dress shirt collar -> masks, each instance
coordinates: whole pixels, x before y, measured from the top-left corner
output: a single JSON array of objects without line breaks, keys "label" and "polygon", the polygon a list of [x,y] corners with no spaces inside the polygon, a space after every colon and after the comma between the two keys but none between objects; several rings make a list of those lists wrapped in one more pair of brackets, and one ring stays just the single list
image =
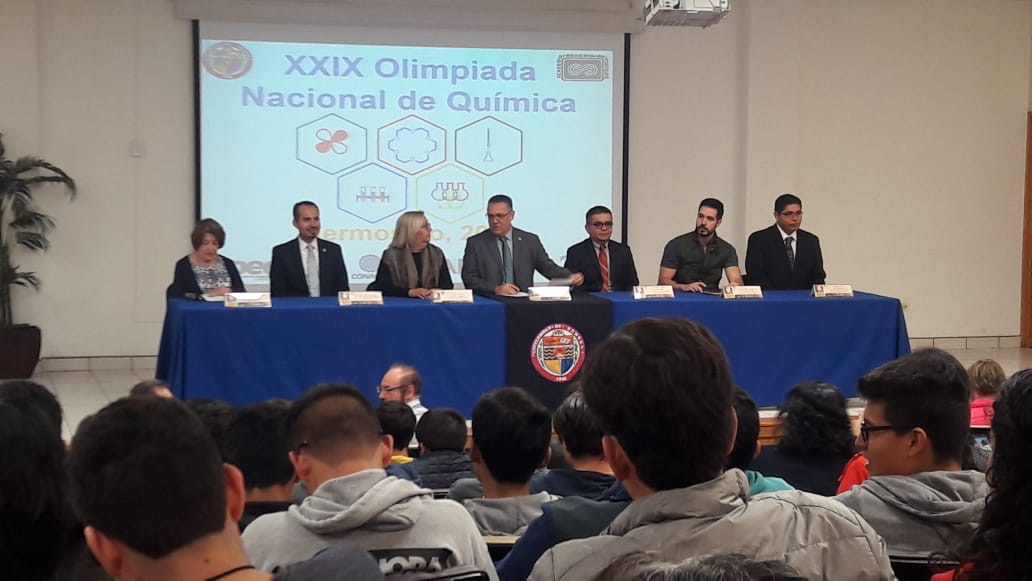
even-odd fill
[{"label": "dress shirt collar", "polygon": [[794,234],[789,234],[780,228],[780,225],[776,225],[776,227],[781,236],[782,241],[783,241],[790,236],[792,236],[794,241],[798,240],[798,229]]}]

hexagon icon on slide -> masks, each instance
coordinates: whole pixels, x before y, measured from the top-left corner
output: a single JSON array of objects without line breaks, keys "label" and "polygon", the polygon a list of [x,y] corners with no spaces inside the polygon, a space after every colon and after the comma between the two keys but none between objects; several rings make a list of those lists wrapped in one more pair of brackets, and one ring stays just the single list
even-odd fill
[{"label": "hexagon icon on slide", "polygon": [[485,202],[484,191],[485,187],[483,178],[459,166],[449,164],[416,178],[416,206],[435,219],[449,224],[478,214],[483,211]]},{"label": "hexagon icon on slide", "polygon": [[368,157],[367,130],[358,124],[334,114],[329,114],[298,127],[296,131],[296,156],[299,161],[332,175],[339,173],[366,161]]},{"label": "hexagon icon on slide", "polygon": [[379,161],[411,175],[417,174],[445,162],[447,156],[447,130],[416,115],[409,115],[377,129],[377,153]]},{"label": "hexagon icon on slide", "polygon": [[455,161],[485,175],[494,175],[523,161],[523,131],[492,116],[487,116],[455,130]]},{"label": "hexagon icon on slide", "polygon": [[376,223],[408,209],[408,183],[406,177],[388,168],[376,163],[369,163],[361,167],[341,175],[338,179],[338,208],[369,223]]}]

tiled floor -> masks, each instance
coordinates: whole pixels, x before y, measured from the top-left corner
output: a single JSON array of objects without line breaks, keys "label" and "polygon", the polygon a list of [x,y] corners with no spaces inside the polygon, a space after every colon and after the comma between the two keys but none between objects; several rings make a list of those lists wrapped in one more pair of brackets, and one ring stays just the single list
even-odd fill
[{"label": "tiled floor", "polygon": [[[131,387],[140,380],[153,378],[153,369],[135,369],[129,370],[94,371],[38,371],[33,379],[55,392],[64,409],[65,421],[64,432],[65,438],[69,439],[82,419],[98,410],[109,402],[126,395]],[[1009,374],[1032,366],[1032,349],[1011,348],[1007,349],[961,349],[951,350],[965,367],[980,359],[989,358],[997,360]]]}]

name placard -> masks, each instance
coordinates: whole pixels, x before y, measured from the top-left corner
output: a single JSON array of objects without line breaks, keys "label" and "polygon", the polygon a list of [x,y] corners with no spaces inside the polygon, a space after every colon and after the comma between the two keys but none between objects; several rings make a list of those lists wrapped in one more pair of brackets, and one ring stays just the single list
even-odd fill
[{"label": "name placard", "polygon": [[462,289],[448,290],[440,289],[432,291],[431,296],[432,302],[436,304],[463,303],[474,303],[472,289]]},{"label": "name placard", "polygon": [[338,294],[338,303],[340,306],[363,305],[383,305],[383,297],[381,291],[340,291]]},{"label": "name placard", "polygon": [[539,286],[539,287],[529,287],[529,299],[532,301],[572,301],[569,287],[563,286]]},{"label": "name placard", "polygon": [[674,299],[674,293],[672,285],[643,285],[632,287],[632,299],[637,300],[667,298]]},{"label": "name placard", "polygon": [[852,286],[848,284],[815,284],[812,288],[812,296],[816,298],[837,297],[854,297]]},{"label": "name placard", "polygon": [[743,298],[758,299],[763,298],[762,290],[760,286],[754,285],[746,285],[736,286],[728,285],[723,288],[722,295],[724,299],[736,299]]},{"label": "name placard", "polygon": [[245,307],[271,307],[271,298],[269,293],[243,292],[245,293],[228,293],[225,295],[224,306],[234,308]]}]

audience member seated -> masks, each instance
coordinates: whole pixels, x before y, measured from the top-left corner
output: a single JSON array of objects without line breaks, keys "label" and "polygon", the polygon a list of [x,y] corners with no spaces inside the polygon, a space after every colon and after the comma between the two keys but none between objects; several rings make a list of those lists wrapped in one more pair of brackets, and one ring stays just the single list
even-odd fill
[{"label": "audience member seated", "polygon": [[[29,381],[13,381],[0,385],[0,511],[0,562],[3,568],[1,578],[23,580],[75,580],[109,579],[98,567],[92,565],[82,537],[82,528],[75,519],[68,501],[63,465],[65,446],[61,439],[60,421],[61,409],[45,388]],[[57,414],[57,424],[53,415],[55,405]]]},{"label": "audience member seated", "polygon": [[[380,401],[397,401],[404,402],[412,408],[417,424],[428,409],[420,402],[423,388],[423,381],[420,373],[415,367],[402,363],[393,363],[385,373],[376,389]],[[416,447],[418,444],[415,437],[408,443],[409,447]]]},{"label": "audience member seated", "polygon": [[585,404],[581,393],[575,391],[568,396],[553,413],[552,422],[560,443],[563,457],[570,468],[552,469],[535,474],[531,480],[530,493],[547,492],[560,497],[579,496],[596,500],[606,500],[619,489],[601,448],[602,431],[597,419]]},{"label": "audience member seated", "polygon": [[541,515],[541,504],[559,498],[546,492],[530,494],[530,480],[536,469],[546,463],[551,432],[551,417],[546,407],[521,388],[507,387],[487,392],[480,397],[474,407],[472,417],[472,444],[471,456],[474,472],[483,487],[484,497],[462,501],[483,535],[521,535],[533,519]]},{"label": "audience member seated", "polygon": [[[808,579],[890,579],[891,571],[885,546],[874,530],[853,512],[833,500],[794,490],[767,493],[750,498],[748,482],[741,470],[723,471],[734,440],[733,394],[730,367],[721,345],[707,329],[692,321],[680,318],[659,319],[645,318],[626,324],[599,345],[587,362],[581,378],[585,399],[604,427],[603,448],[616,476],[635,500],[612,522],[602,536],[566,542],[547,551],[534,567],[531,579],[591,579],[619,557],[636,551],[653,550],[664,560],[678,560],[713,552],[736,552],[758,560],[784,560]],[[671,451],[677,451],[677,461],[672,461]]]},{"label": "audience member seated", "polygon": [[184,401],[185,405],[196,414],[208,431],[224,460],[225,454],[223,447],[224,435],[226,429],[236,412],[233,406],[223,401],[211,398],[193,398]]},{"label": "audience member seated", "polygon": [[430,491],[385,473],[393,448],[392,437],[382,434],[375,410],[355,387],[342,384],[322,384],[311,389],[292,404],[286,421],[291,460],[298,476],[313,493],[298,506],[257,518],[243,533],[244,544],[255,566],[265,571],[309,558],[325,546],[352,542],[372,553],[384,575],[428,574],[441,573],[456,567],[474,566],[487,572],[491,579],[497,578],[486,546],[469,514],[454,502],[434,500]]},{"label": "audience member seated", "polygon": [[850,489],[854,486],[862,482],[870,477],[870,473],[867,469],[868,460],[863,454],[858,452],[848,461],[839,478],[836,494],[840,494]]},{"label": "audience member seated", "polygon": [[909,355],[885,364],[860,378],[857,391],[868,401],[856,445],[867,458],[871,478],[834,498],[861,514],[882,535],[892,556],[925,558],[935,553],[945,553],[970,542],[983,509],[988,491],[984,475],[976,471],[961,470],[961,459],[968,440],[970,379],[955,357],[939,349],[920,349]]},{"label": "audience member seated", "polygon": [[656,559],[654,554],[636,552],[627,555],[615,561],[595,577],[595,581],[802,581],[806,579],[784,561],[775,560],[761,561],[753,560],[741,554],[720,554],[703,557],[692,557],[678,563],[671,563]]},{"label": "audience member seated", "polygon": [[1026,369],[1015,374],[1005,381],[994,406],[992,421],[992,432],[994,440],[992,467],[988,479],[991,490],[977,529],[969,545],[957,553],[965,563],[958,572],[950,572],[932,577],[937,581],[956,579],[976,581],[993,581],[1005,579],[1032,579],[1032,554],[1029,550],[1029,531],[1032,527],[1032,480],[1029,476],[1029,460],[1032,456],[1032,369]]},{"label": "audience member seated", "polygon": [[760,493],[794,489],[781,478],[766,476],[757,471],[748,469],[753,459],[760,454],[761,446],[759,442],[760,425],[758,407],[747,391],[740,387],[735,387],[733,403],[735,413],[737,420],[737,430],[732,449],[727,459],[727,467],[740,469],[747,478],[750,496]]},{"label": "audience member seated", "polygon": [[997,392],[1006,378],[1004,370],[994,359],[982,359],[972,364],[967,371],[972,385],[971,399],[970,426],[989,426],[992,420],[993,406]]},{"label": "audience member seated", "polygon": [[[202,422],[182,404],[166,398],[136,397],[118,400],[82,422],[74,438],[67,464],[74,508],[85,526],[84,535],[91,552],[112,577],[119,579],[231,579],[237,581],[274,579],[253,569],[244,550],[236,524],[244,506],[244,487],[240,471],[231,465],[225,464]],[[344,553],[333,555],[335,570],[347,570],[349,579],[381,579],[377,566],[356,546]],[[296,570],[275,575],[275,579],[283,581],[324,578],[305,575]]]},{"label": "audience member seated", "polygon": [[129,396],[155,396],[169,398],[174,398],[166,381],[155,379],[147,379],[139,382],[130,389]]},{"label": "audience member seated", "polygon": [[244,479],[245,499],[244,511],[238,524],[241,532],[258,517],[268,513],[284,511],[292,504],[293,487],[296,481],[294,468],[290,461],[286,432],[286,421],[288,404],[268,402],[249,406],[239,409],[226,428],[223,438],[223,446],[226,461],[241,470]]},{"label": "audience member seated", "polygon": [[225,244],[226,234],[221,225],[214,219],[206,218],[197,223],[191,233],[190,238],[194,251],[176,262],[173,281],[165,292],[168,299],[182,298],[199,299],[203,293],[210,296],[222,296],[230,292],[242,292],[246,290],[234,261],[217,253]]},{"label": "audience member seated", "polygon": [[414,461],[408,454],[408,443],[413,440],[416,424],[416,417],[411,407],[399,401],[383,401],[377,410],[377,414],[383,434],[392,436],[394,449],[392,451],[391,463],[385,468],[388,474],[422,485],[422,481],[415,467],[410,464]]},{"label": "audience member seated", "polygon": [[751,463],[751,467],[765,475],[780,477],[797,489],[825,496],[833,496],[838,486],[838,480],[846,463],[855,453],[854,440],[845,397],[834,385],[812,380],[795,385],[789,392],[779,409],[781,437],[777,445],[763,447],[759,456]]},{"label": "audience member seated", "polygon": [[420,446],[420,456],[412,463],[422,480],[423,486],[435,490],[448,489],[459,478],[474,478],[470,457],[464,451],[467,434],[466,420],[459,411],[449,408],[435,408],[426,412],[416,426],[416,436]]}]

